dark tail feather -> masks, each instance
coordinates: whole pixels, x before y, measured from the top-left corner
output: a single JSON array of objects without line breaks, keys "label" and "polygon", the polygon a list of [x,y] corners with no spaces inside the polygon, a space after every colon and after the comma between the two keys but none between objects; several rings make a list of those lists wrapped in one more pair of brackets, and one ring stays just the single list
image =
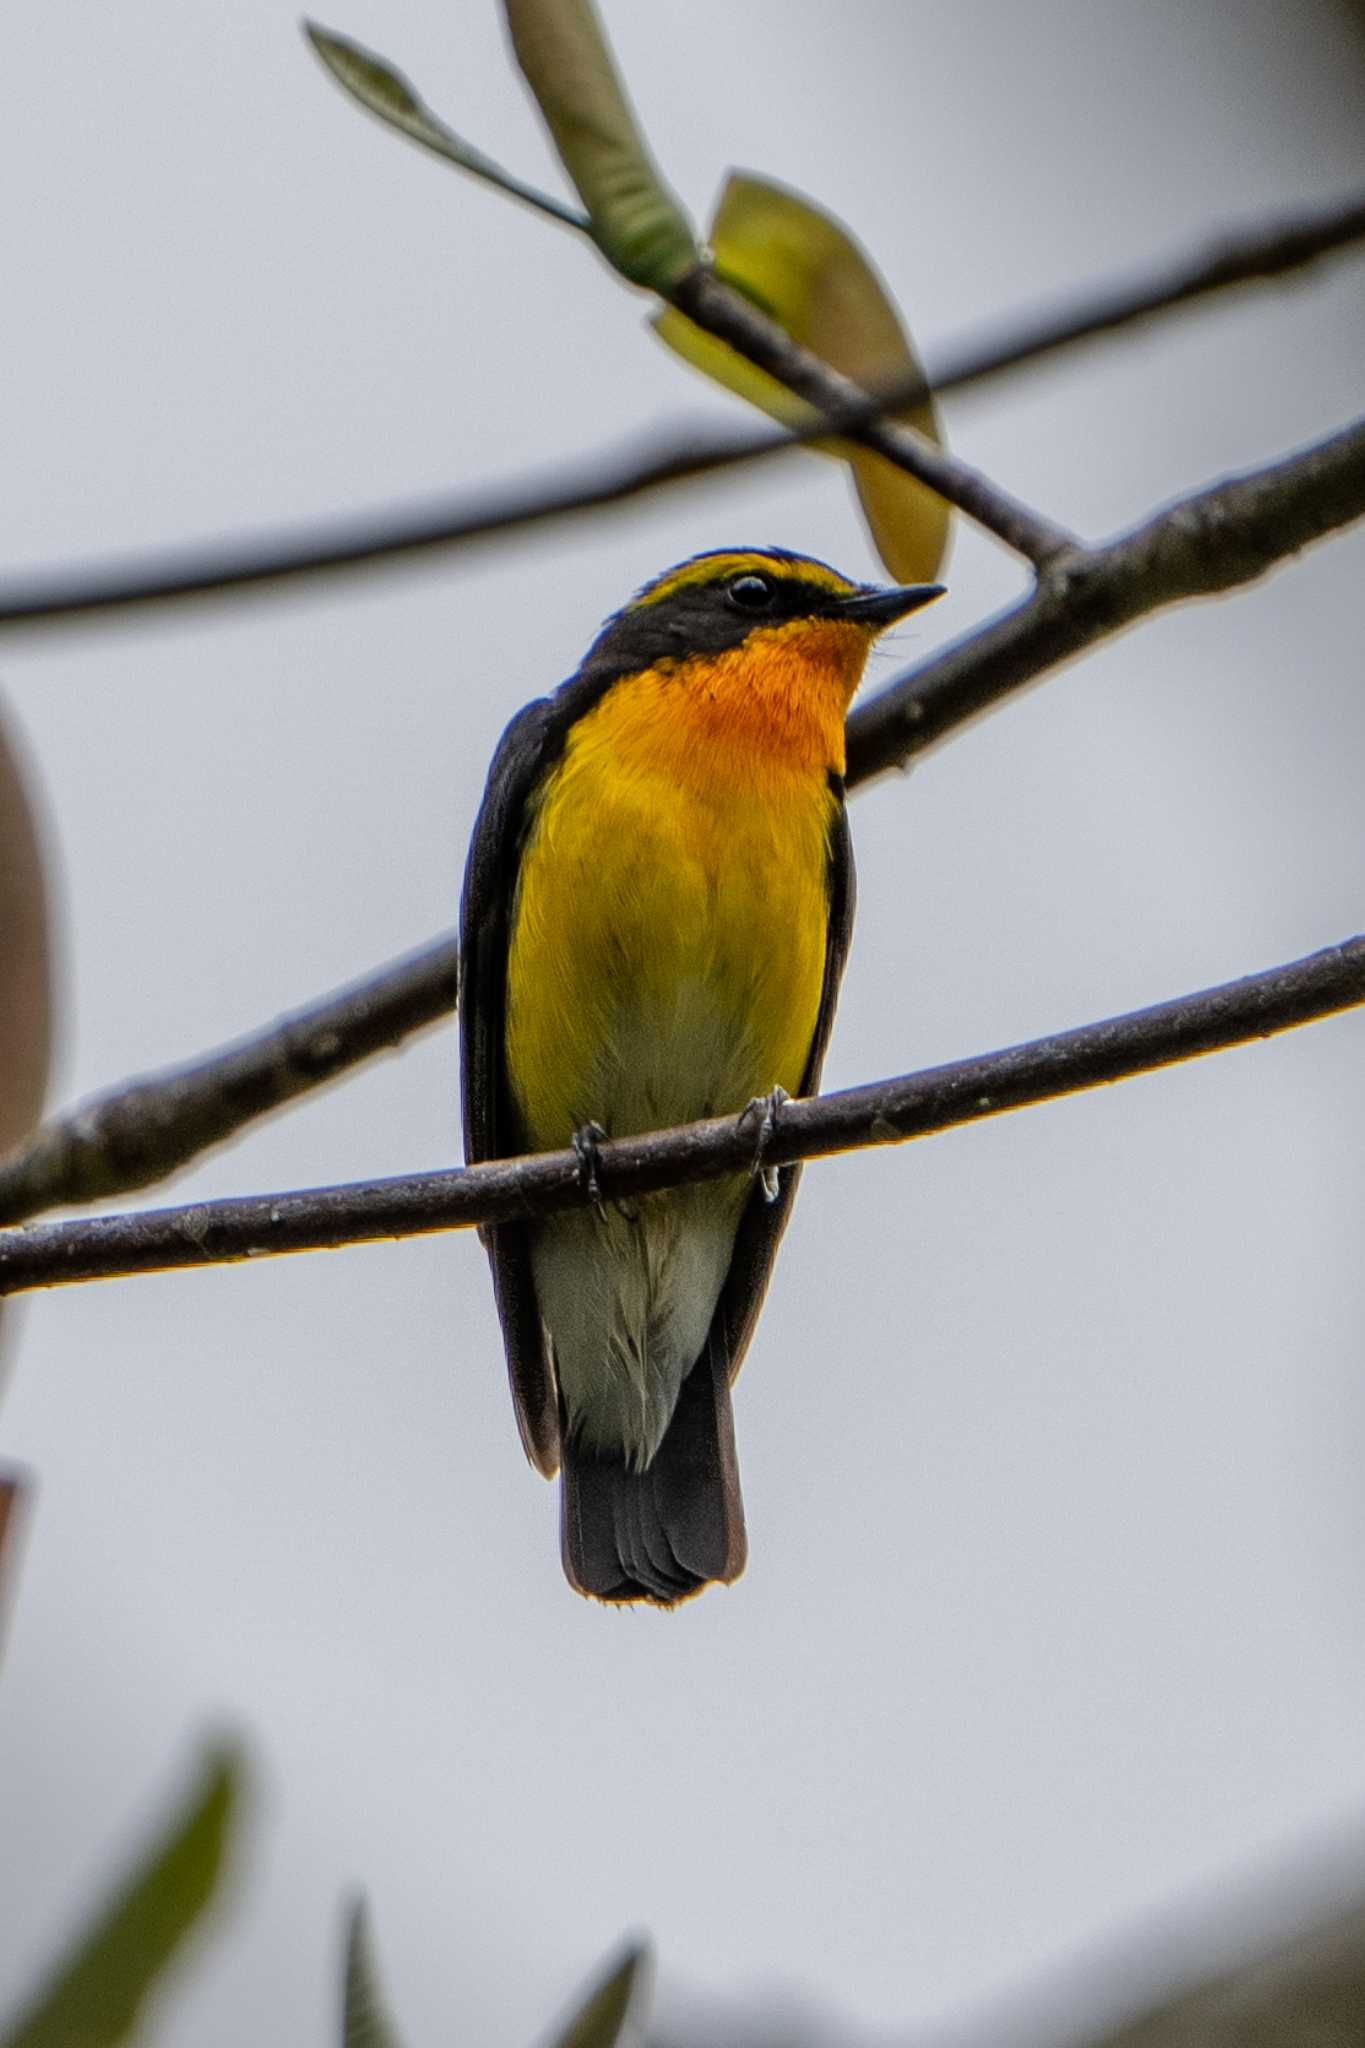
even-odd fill
[{"label": "dark tail feather", "polygon": [[724,1362],[702,1357],[684,1382],[673,1417],[652,1464],[641,1472],[570,1441],[566,1430],[562,1453],[562,1555],[567,1577],[578,1591],[606,1602],[645,1601],[669,1607],[713,1581],[732,1581],[743,1571],[747,1550],[732,1425],[729,1384]]}]

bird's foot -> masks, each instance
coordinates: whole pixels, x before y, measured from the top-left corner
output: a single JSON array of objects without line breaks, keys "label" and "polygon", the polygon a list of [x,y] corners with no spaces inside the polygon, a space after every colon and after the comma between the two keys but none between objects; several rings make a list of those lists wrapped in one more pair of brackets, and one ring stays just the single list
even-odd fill
[{"label": "bird's foot", "polygon": [[579,1183],[584,1189],[600,1220],[605,1220],[605,1210],[601,1195],[599,1169],[599,1145],[607,1134],[603,1126],[593,1120],[574,1130],[571,1142],[578,1164]]},{"label": "bird's foot", "polygon": [[761,1179],[765,1201],[771,1204],[777,1200],[780,1184],[778,1168],[769,1168],[764,1165],[765,1153],[775,1134],[780,1109],[793,1098],[778,1084],[766,1095],[752,1098],[740,1114],[740,1125],[755,1121],[757,1128],[754,1149],[750,1170],[751,1176]]}]

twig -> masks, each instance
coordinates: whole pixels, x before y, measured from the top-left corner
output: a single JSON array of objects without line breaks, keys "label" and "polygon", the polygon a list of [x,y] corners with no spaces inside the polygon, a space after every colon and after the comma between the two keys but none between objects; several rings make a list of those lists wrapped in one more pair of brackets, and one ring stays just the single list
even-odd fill
[{"label": "twig", "polygon": [[1062,663],[1149,613],[1188,599],[1217,594],[1253,581],[1302,547],[1365,516],[1365,419],[1321,442],[1265,467],[1218,483],[1177,502],[1106,546],[1076,553],[1041,578],[1030,598],[882,690],[849,720],[848,779],[851,786],[908,761]]},{"label": "twig", "polygon": [[1043,311],[1032,319],[1018,318],[996,337],[987,335],[949,352],[932,377],[934,389],[940,394],[991,380],[1022,365],[1168,313],[1205,296],[1250,284],[1277,280],[1365,238],[1365,193],[1356,192],[1320,210],[1227,230],[1204,247],[1145,277],[1093,287],[1071,307]]},{"label": "twig", "polygon": [[[267,532],[253,539],[190,546],[103,564],[38,572],[0,584],[0,630],[55,629],[114,613],[287,586],[301,578],[339,576],[361,568],[441,555],[620,503],[654,489],[732,466],[735,459],[732,439],[690,431],[642,456],[630,454],[616,463],[601,458],[544,478],[311,523],[293,532]],[[785,452],[797,438],[777,430],[764,430],[747,438],[742,460]]]},{"label": "twig", "polygon": [[[613,506],[645,492],[772,457],[832,430],[851,431],[870,414],[861,402],[850,411],[796,432],[767,428],[730,435],[681,429],[672,438],[609,463],[478,494],[374,511],[244,541],[202,544],[123,562],[42,572],[0,584],[0,629],[51,627],[140,607],[271,588],[303,578],[346,574],[367,566],[448,553],[496,537]],[[977,384],[1055,351],[1186,304],[1208,293],[1286,273],[1365,238],[1365,200],[1358,192],[1319,213],[1230,236],[1212,255],[1198,254],[1149,280],[1103,288],[1073,307],[1027,317],[995,339],[952,349],[929,383],[940,394]],[[925,396],[918,382],[878,394],[874,407],[894,410]]]},{"label": "twig", "polygon": [[[1293,963],[1129,1015],[936,1069],[783,1106],[764,1154],[770,1166],[911,1139],[1274,1033],[1365,1001],[1365,937],[1357,937]],[[566,1151],[458,1170],[0,1231],[0,1293],[455,1229],[552,1212],[590,1199],[577,1153]],[[602,1145],[597,1166],[601,1192],[608,1201],[750,1169],[753,1137],[744,1118],[727,1117]]]},{"label": "twig", "polygon": [[819,410],[827,422],[843,422],[841,430],[934,490],[1041,570],[1076,548],[1075,539],[923,435],[889,418],[865,415],[878,401],[797,342],[776,322],[711,271],[699,266],[686,273],[671,294],[671,302],[698,326],[723,341]]},{"label": "twig", "polygon": [[[1181,501],[1123,539],[1075,560],[1022,605],[884,689],[850,719],[848,733],[850,788],[910,758],[1076,653],[1162,605],[1248,579],[1310,541],[1365,513],[1365,430],[1365,423],[1299,454]],[[148,1185],[264,1113],[445,1015],[454,1006],[457,958],[454,938],[445,937],[256,1035],[169,1073],[125,1084],[47,1123],[28,1147],[0,1166],[0,1223]]]}]

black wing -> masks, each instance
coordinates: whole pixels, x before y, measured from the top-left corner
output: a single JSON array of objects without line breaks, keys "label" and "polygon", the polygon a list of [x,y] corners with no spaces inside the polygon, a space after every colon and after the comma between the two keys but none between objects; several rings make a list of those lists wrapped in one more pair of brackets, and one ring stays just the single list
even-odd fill
[{"label": "black wing", "polygon": [[[508,726],[494,756],[468,854],[461,904],[459,1013],[465,1151],[468,1162],[515,1155],[521,1147],[507,1081],[505,1057],[505,1001],[509,936],[528,798],[563,744],[554,699],[530,703]],[[559,1463],[557,1397],[534,1290],[525,1225],[501,1224],[480,1231],[490,1260],[518,1424],[528,1459],[549,1478]]]},{"label": "black wing", "polygon": [[[788,1220],[800,1178],[800,1164],[782,1169],[776,1200],[768,1201],[758,1178],[741,1215],[731,1261],[709,1333],[708,1348],[713,1358],[724,1361],[733,1381],[749,1343],[767,1287],[778,1245]],[[830,831],[827,942],[821,998],[815,1028],[800,1091],[803,1097],[817,1090],[852,931],[855,896],[855,874],[841,778],[830,777],[837,805]]]},{"label": "black wing", "polygon": [[[639,665],[626,658],[630,649],[600,652],[595,646],[577,672],[550,697],[531,702],[508,724],[494,756],[468,853],[461,904],[459,1013],[465,1151],[468,1162],[513,1156],[523,1149],[507,1081],[505,1054],[505,999],[510,930],[529,799],[563,750],[568,733],[620,675]],[[549,1478],[559,1465],[558,1400],[532,1280],[526,1225],[500,1224],[480,1231],[490,1260],[517,1420],[529,1460]]]}]

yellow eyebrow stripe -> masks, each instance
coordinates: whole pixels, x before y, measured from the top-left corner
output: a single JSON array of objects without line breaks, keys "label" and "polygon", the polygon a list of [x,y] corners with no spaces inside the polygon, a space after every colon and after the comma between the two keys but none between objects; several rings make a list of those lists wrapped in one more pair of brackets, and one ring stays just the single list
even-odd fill
[{"label": "yellow eyebrow stripe", "polygon": [[859,586],[837,572],[807,558],[785,558],[755,551],[703,555],[683,564],[643,588],[630,609],[660,602],[687,588],[721,582],[743,573],[760,573],[809,585],[815,591],[837,597],[852,594]]}]

